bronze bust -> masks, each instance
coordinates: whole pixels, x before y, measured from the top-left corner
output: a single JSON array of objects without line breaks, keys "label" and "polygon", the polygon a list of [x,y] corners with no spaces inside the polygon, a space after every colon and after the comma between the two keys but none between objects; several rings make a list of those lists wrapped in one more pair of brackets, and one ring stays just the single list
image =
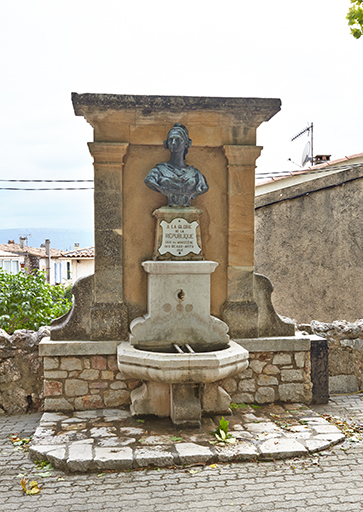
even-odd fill
[{"label": "bronze bust", "polygon": [[205,178],[199,170],[192,166],[186,165],[184,160],[192,141],[189,137],[188,129],[180,123],[175,123],[174,127],[168,132],[167,138],[164,142],[164,147],[170,150],[171,155],[169,161],[160,163],[150,170],[145,179],[145,184],[151,189],[167,196],[169,206],[190,206],[190,200],[208,191],[209,187]]}]

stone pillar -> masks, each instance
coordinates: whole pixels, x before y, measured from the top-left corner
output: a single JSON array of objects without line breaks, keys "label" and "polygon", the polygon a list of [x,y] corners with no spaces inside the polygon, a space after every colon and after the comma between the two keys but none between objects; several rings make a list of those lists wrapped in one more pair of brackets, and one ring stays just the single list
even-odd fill
[{"label": "stone pillar", "polygon": [[327,338],[326,339],[316,335],[310,337],[311,341],[310,359],[311,363],[312,400],[312,404],[321,404],[328,403],[329,399],[329,351]]},{"label": "stone pillar", "polygon": [[123,160],[128,148],[129,143],[112,143],[94,142],[88,144],[90,152],[94,159],[94,173],[95,267],[93,297],[93,303],[91,309],[91,340],[123,340],[128,338],[128,319],[127,310],[123,301],[123,206],[122,202],[123,186]]},{"label": "stone pillar", "polygon": [[260,156],[262,147],[251,145],[223,145],[224,151],[227,159],[228,203],[228,240],[227,299],[223,309],[224,319],[229,326],[231,338],[258,337],[258,308],[254,295],[254,200],[256,159]]}]

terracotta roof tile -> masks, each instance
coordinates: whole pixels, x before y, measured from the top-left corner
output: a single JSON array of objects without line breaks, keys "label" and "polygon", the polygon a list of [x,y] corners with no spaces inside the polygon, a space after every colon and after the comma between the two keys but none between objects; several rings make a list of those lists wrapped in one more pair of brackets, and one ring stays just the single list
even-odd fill
[{"label": "terracotta roof tile", "polygon": [[80,259],[85,258],[94,258],[95,256],[94,246],[93,246],[85,248],[72,250],[72,251],[63,252],[63,257],[68,258]]},{"label": "terracotta roof tile", "polygon": [[[28,254],[40,257],[41,258],[46,258],[45,248],[36,248],[25,246],[21,249],[20,244],[13,243],[8,244],[0,244],[0,249],[4,251],[9,252],[15,253],[19,255],[24,255]],[[52,249],[51,247],[50,251],[51,257],[55,258],[63,256],[63,252],[57,249]]]}]

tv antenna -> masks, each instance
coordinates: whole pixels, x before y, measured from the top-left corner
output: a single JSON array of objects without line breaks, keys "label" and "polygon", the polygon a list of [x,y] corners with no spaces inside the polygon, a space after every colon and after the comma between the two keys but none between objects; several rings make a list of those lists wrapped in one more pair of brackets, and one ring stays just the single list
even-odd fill
[{"label": "tv antenna", "polygon": [[18,236],[24,238],[27,243],[28,241],[28,239],[31,235],[31,233],[27,234],[18,234]]},{"label": "tv antenna", "polygon": [[305,133],[307,133],[310,138],[310,142],[307,143],[303,151],[302,158],[302,166],[305,166],[307,162],[311,161],[311,165],[313,165],[314,161],[313,152],[313,124],[312,122],[309,126],[299,132],[293,137],[292,136],[291,141],[294,141]]},{"label": "tv antenna", "polygon": [[303,151],[301,161],[301,165],[303,168],[306,164],[308,162],[311,160],[310,151],[310,142],[307,142]]}]

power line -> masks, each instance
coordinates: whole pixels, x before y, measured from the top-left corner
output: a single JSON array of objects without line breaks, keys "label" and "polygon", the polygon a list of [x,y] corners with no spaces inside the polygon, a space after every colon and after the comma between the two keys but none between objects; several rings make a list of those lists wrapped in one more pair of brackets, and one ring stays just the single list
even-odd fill
[{"label": "power line", "polygon": [[0,182],[34,182],[38,183],[43,182],[52,182],[63,183],[82,182],[93,182],[93,180],[40,180],[34,179],[36,180],[26,179],[10,179],[8,180],[4,179],[0,179]]},{"label": "power line", "polygon": [[0,190],[19,191],[50,191],[55,190],[53,191],[66,190],[94,190],[93,187],[89,188],[80,187],[76,188],[59,188],[61,187],[53,188],[26,188],[6,187],[0,187]]},{"label": "power line", "polygon": [[[36,179],[0,179],[0,182],[15,183],[93,183],[93,180],[58,180]],[[93,190],[93,187],[63,187],[41,188],[29,188],[7,187],[0,187],[0,190],[17,191],[46,191],[55,190],[59,191],[60,190]]]}]

